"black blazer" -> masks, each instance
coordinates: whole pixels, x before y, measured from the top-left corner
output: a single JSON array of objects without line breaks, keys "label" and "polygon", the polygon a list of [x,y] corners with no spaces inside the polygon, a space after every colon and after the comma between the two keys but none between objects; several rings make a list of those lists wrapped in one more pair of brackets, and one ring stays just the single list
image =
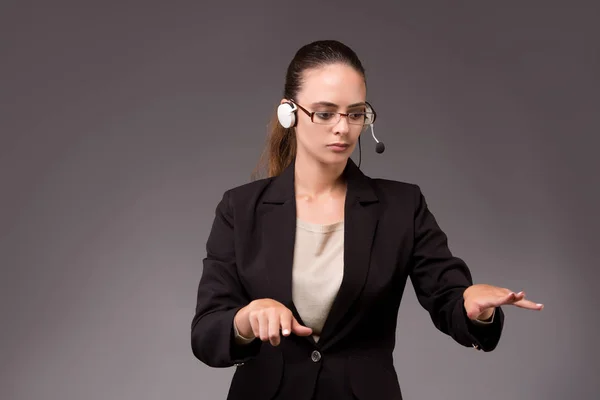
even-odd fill
[{"label": "black blazer", "polygon": [[318,342],[311,337],[283,336],[279,347],[258,339],[247,345],[234,344],[233,321],[235,313],[254,299],[273,298],[289,308],[301,324],[301,319],[292,301],[291,285],[296,219],[294,162],[278,177],[262,179],[226,191],[216,209],[216,214],[206,246],[207,253],[198,289],[196,311],[192,321],[191,344],[194,356],[211,367],[236,367],[227,399],[266,399],[306,400],[311,399],[402,399],[392,355],[396,336],[397,314],[407,279],[410,277],[420,303],[429,313],[436,327],[462,345],[485,351],[494,350],[500,338],[504,317],[502,310],[497,307],[493,324],[478,325],[468,319],[463,303],[463,292],[473,282],[465,262],[451,254],[446,237],[428,208],[418,185],[389,180],[368,178],[350,158],[344,172],[348,184],[345,205],[344,274],[342,283]]}]

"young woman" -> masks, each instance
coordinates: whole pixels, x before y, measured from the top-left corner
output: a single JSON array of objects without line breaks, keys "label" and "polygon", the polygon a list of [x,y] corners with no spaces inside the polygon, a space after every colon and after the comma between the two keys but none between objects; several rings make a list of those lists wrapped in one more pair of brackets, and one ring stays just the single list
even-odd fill
[{"label": "young woman", "polygon": [[402,399],[392,357],[396,336],[397,314],[407,279],[411,279],[421,305],[428,311],[436,328],[462,345],[485,351],[494,350],[500,338],[504,317],[502,304],[541,311],[542,306],[525,299],[525,294],[486,284],[474,284],[465,262],[450,253],[446,237],[429,210],[418,185],[396,181],[366,177],[350,158],[362,132],[376,120],[375,109],[368,103],[364,68],[354,51],[338,41],[316,41],[300,48],[288,67],[283,98],[277,110],[266,153],[269,176],[226,191],[219,204],[207,243],[207,254],[198,289],[196,312],[192,322],[191,341],[194,356],[211,367],[237,366],[227,399],[338,399]]}]

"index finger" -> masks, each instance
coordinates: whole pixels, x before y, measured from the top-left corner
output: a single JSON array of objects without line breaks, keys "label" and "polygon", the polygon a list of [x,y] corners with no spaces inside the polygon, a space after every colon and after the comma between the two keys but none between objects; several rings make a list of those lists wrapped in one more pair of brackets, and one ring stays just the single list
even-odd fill
[{"label": "index finger", "polygon": [[513,303],[516,306],[522,308],[535,310],[539,310],[543,309],[544,305],[540,303],[536,303],[526,299],[523,299]]}]

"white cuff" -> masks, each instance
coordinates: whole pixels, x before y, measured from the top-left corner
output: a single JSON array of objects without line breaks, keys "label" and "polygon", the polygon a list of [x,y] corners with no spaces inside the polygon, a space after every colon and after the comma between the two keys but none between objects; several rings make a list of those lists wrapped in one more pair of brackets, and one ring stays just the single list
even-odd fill
[{"label": "white cuff", "polygon": [[241,344],[247,344],[252,342],[256,338],[247,338],[241,335],[240,334],[234,320],[233,324],[235,340],[236,340],[236,343]]},{"label": "white cuff", "polygon": [[493,323],[495,314],[495,307],[492,314],[492,315],[489,320],[478,320],[480,319],[473,320],[474,323],[482,325],[487,325]]}]

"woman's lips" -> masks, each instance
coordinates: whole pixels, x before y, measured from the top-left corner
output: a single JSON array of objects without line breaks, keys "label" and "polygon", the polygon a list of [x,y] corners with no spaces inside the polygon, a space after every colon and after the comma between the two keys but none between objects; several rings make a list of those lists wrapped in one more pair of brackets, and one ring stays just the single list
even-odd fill
[{"label": "woman's lips", "polygon": [[345,151],[348,147],[349,149],[349,145],[345,143],[334,143],[327,146],[328,147],[334,151],[340,152]]}]

